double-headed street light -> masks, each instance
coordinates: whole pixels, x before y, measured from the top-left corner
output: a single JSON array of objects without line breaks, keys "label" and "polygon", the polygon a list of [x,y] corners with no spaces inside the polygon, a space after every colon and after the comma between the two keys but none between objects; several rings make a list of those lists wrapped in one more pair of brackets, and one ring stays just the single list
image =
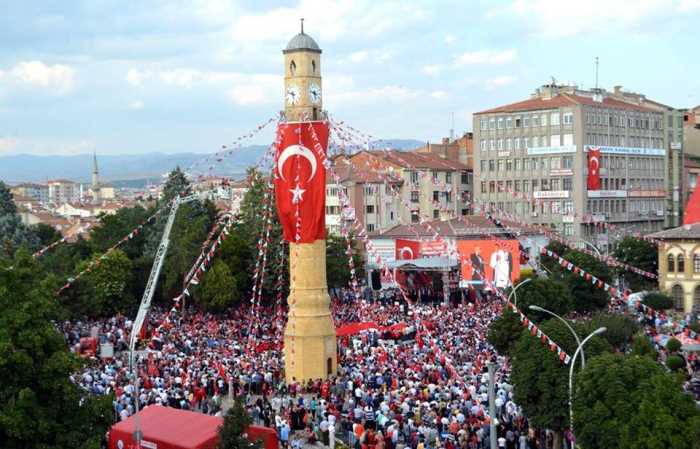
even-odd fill
[{"label": "double-headed street light", "polygon": [[509,303],[511,299],[511,296],[515,296],[515,300],[514,305],[517,306],[517,295],[515,294],[517,289],[521,286],[531,281],[533,279],[531,278],[527,278],[514,286],[511,291],[507,299]]},{"label": "double-headed street light", "polygon": [[569,376],[569,401],[570,423],[570,428],[572,433],[575,439],[573,420],[572,397],[573,399],[573,375],[575,362],[577,357],[579,353],[583,353],[583,347],[589,339],[606,331],[606,327],[600,327],[587,336],[578,346],[571,361]]},{"label": "double-headed street light", "polygon": [[[565,319],[553,312],[547,309],[545,309],[536,305],[530,305],[528,309],[532,310],[545,313],[551,315],[559,320],[567,327],[574,337],[579,347],[581,347],[581,341],[579,337],[575,331],[569,323]],[[582,349],[581,353],[582,369],[585,368],[585,355]]]}]

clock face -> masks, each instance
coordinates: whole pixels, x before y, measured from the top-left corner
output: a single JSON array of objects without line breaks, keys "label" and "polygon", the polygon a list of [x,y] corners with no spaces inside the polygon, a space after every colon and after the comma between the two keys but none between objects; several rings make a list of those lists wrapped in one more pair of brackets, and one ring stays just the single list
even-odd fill
[{"label": "clock face", "polygon": [[311,83],[309,87],[309,95],[311,102],[315,104],[319,104],[321,100],[321,87],[314,83]]},{"label": "clock face", "polygon": [[286,93],[286,99],[287,103],[291,105],[295,105],[299,103],[301,99],[301,94],[299,88],[295,85],[291,85],[287,88]]}]

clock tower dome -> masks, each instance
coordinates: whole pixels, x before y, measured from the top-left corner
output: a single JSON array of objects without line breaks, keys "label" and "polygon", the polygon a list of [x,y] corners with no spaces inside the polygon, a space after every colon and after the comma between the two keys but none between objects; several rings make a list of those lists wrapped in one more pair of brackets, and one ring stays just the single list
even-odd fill
[{"label": "clock tower dome", "polygon": [[322,100],[321,66],[320,62],[322,52],[315,40],[304,32],[303,19],[301,19],[301,32],[293,37],[283,51],[285,67],[285,96],[285,113],[288,121],[321,120]]}]

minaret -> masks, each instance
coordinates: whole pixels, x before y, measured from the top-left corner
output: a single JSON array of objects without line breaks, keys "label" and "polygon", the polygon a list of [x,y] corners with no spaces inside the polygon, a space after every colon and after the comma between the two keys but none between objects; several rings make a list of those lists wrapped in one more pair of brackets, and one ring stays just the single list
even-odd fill
[{"label": "minaret", "polygon": [[[289,243],[290,278],[289,315],[284,337],[285,373],[287,382],[324,379],[337,372],[336,341],[335,328],[331,316],[326,274],[326,239],[308,243]],[[292,38],[284,51],[285,77],[285,114],[288,122],[320,120],[322,104],[320,64],[321,50],[313,38],[304,33],[302,18],[301,32]]]},{"label": "minaret", "polygon": [[94,151],[93,156],[93,166],[91,187],[92,193],[92,204],[95,205],[99,204],[101,200],[100,196],[100,192],[99,175],[96,154]]}]

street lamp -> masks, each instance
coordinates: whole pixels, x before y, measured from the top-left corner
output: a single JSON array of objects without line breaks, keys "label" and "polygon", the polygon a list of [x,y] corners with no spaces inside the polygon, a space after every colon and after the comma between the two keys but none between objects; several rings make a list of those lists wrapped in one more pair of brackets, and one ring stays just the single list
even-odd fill
[{"label": "street lamp", "polygon": [[[570,331],[574,337],[579,347],[582,345],[581,341],[579,337],[575,331],[571,326],[565,319],[551,311],[543,308],[536,305],[530,305],[529,308],[531,310],[546,313],[560,320]],[[585,355],[582,349],[581,353],[582,369],[585,368]]]},{"label": "street lamp", "polygon": [[599,258],[603,258],[602,254],[598,248],[592,243],[586,240],[581,239],[582,243],[583,243],[589,246],[598,254]]},{"label": "street lamp", "polygon": [[510,302],[511,298],[511,296],[515,296],[515,300],[514,305],[517,306],[517,296],[515,293],[518,288],[523,285],[531,281],[533,279],[531,278],[527,278],[514,286],[507,299],[507,302]]},{"label": "street lamp", "polygon": [[575,438],[573,420],[572,397],[573,397],[573,374],[575,362],[576,358],[580,352],[582,353],[583,347],[589,339],[606,331],[606,327],[600,327],[587,336],[579,345],[575,352],[573,357],[571,361],[569,376],[569,402],[570,424],[570,428],[575,441]]}]

